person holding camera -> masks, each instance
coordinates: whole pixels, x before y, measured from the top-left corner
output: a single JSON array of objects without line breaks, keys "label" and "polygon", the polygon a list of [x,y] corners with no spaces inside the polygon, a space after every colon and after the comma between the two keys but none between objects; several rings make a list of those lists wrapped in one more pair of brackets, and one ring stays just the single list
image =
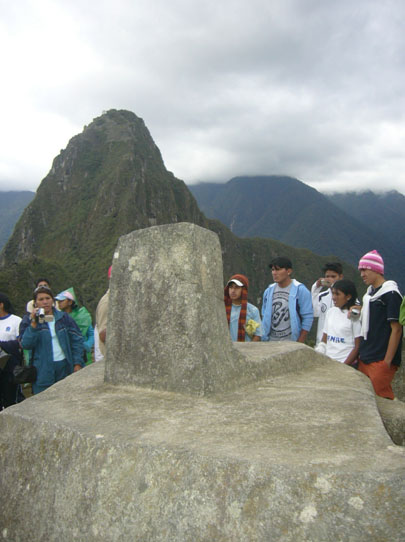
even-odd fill
[{"label": "person holding camera", "polygon": [[34,300],[35,306],[30,315],[24,316],[20,329],[22,348],[33,351],[33,364],[37,371],[37,379],[32,385],[33,393],[37,394],[84,366],[83,355],[84,346],[83,337],[79,328],[75,322],[68,314],[58,310],[54,306],[54,297],[52,291],[43,285],[34,290]]},{"label": "person holding camera", "polygon": [[326,316],[328,310],[334,307],[332,296],[332,287],[335,282],[344,278],[342,264],[339,262],[333,262],[331,263],[326,263],[322,270],[323,274],[312,286],[311,291],[312,301],[314,312],[314,317],[318,317],[316,341],[316,345],[322,342],[324,325]]}]

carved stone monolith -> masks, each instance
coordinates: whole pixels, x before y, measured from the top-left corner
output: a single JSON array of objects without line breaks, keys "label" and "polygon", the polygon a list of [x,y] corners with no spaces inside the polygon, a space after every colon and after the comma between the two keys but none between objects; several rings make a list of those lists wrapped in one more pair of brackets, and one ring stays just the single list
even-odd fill
[{"label": "carved stone monolith", "polygon": [[190,223],[181,223],[153,227],[133,232],[120,238],[114,258],[111,284],[109,321],[115,323],[108,328],[106,372],[106,381],[116,384],[133,384],[152,388],[204,395],[233,388],[243,374],[242,367],[243,359],[233,348],[228,332],[223,299],[223,278],[221,250],[217,234]]}]

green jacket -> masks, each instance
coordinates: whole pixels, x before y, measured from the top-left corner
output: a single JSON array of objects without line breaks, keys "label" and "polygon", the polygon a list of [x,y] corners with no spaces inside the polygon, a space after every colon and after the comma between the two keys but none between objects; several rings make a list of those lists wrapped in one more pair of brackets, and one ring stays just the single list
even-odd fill
[{"label": "green jacket", "polygon": [[78,326],[83,336],[84,340],[84,347],[86,352],[86,356],[87,360],[86,365],[92,362],[92,358],[91,351],[94,345],[94,329],[92,325],[92,320],[91,316],[89,312],[84,306],[80,307],[78,306],[76,294],[75,293],[73,287],[67,289],[73,296],[76,304],[70,314]]}]

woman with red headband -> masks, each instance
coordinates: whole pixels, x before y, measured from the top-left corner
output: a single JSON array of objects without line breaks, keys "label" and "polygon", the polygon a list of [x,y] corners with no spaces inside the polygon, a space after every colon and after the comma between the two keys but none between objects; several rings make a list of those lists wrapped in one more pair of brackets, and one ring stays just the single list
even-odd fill
[{"label": "woman with red headband", "polygon": [[261,322],[259,310],[253,305],[247,301],[249,282],[246,276],[239,274],[235,274],[229,280],[224,290],[224,299],[228,323],[232,341],[245,342],[261,340]]}]

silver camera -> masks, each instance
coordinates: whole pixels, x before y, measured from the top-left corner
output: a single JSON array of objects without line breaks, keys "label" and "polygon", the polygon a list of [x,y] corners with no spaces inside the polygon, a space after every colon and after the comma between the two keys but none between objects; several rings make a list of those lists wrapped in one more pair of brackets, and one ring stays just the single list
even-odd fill
[{"label": "silver camera", "polygon": [[44,310],[43,308],[39,308],[36,314],[36,321],[41,324],[46,322],[50,322],[54,321],[54,318],[52,314],[48,315],[46,315]]},{"label": "silver camera", "polygon": [[38,323],[43,324],[45,321],[45,312],[43,308],[39,308],[36,314],[36,319]]},{"label": "silver camera", "polygon": [[360,316],[360,311],[359,309],[353,308],[351,311],[350,318],[353,320],[355,320],[359,318]]}]

